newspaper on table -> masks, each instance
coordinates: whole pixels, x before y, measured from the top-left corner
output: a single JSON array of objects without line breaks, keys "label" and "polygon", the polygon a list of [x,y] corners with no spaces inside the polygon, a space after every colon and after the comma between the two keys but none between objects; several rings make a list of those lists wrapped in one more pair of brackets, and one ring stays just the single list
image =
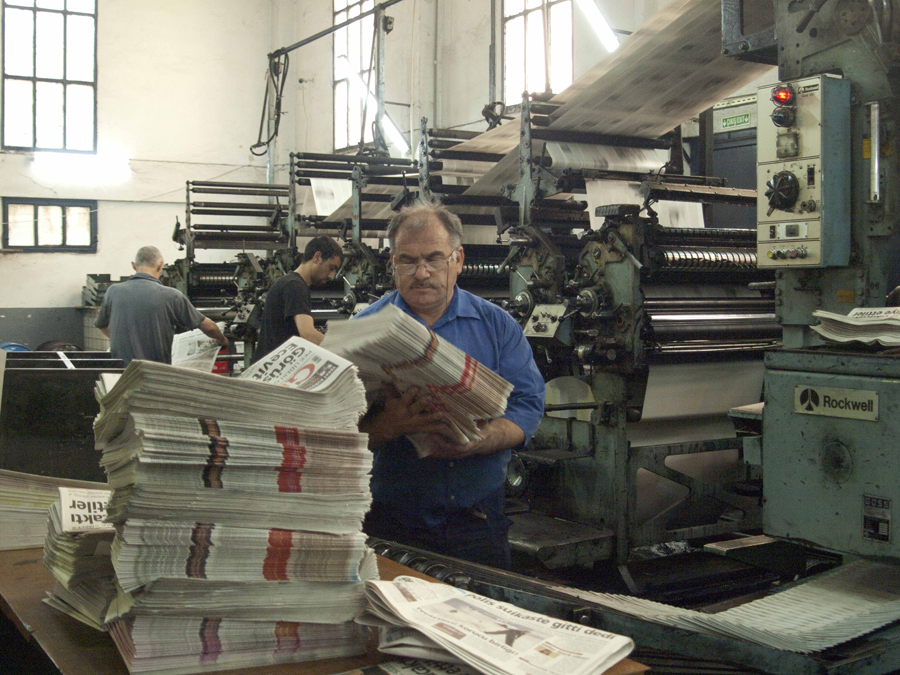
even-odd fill
[{"label": "newspaper on table", "polygon": [[[425,659],[416,659],[406,658],[402,660],[383,661],[376,665],[368,666],[341,674],[342,675],[480,675],[477,670],[465,664]],[[606,675],[638,675],[647,671],[647,667],[630,660],[625,660],[605,672]]]},{"label": "newspaper on table", "polygon": [[355,372],[354,364],[335,353],[297,336],[293,336],[265,357],[242,372],[239,379],[274,384],[311,392],[325,390],[333,382],[340,380],[346,372]]},{"label": "newspaper on table", "polygon": [[[104,560],[112,599],[85,594],[86,585],[55,591],[47,604],[109,632],[130,671],[170,675],[362,654],[366,651],[366,632],[352,620],[365,608],[365,581],[379,577],[374,553],[366,547],[361,522],[372,501],[367,485],[372,456],[357,424],[366,407],[365,391],[353,364],[296,337],[236,378],[144,361],[132,361],[117,383],[101,382],[100,412],[94,426],[95,442],[112,489],[105,516],[116,526]],[[69,502],[92,517],[100,503],[85,498]],[[63,536],[86,537],[91,532]]]},{"label": "newspaper on table", "polygon": [[110,490],[99,490],[59,487],[60,505],[60,516],[61,532],[70,533],[97,530],[113,531],[112,525],[104,522],[106,518],[106,507],[111,494]]},{"label": "newspaper on table", "polygon": [[584,675],[602,672],[627,656],[635,646],[630,638],[546,616],[446,585],[436,584],[410,577],[399,577],[393,581],[370,581],[366,583],[369,609],[358,621],[383,628],[380,650],[390,654],[467,663],[487,675]]},{"label": "newspaper on table", "polygon": [[[131,673],[163,673],[169,675],[250,668],[256,666],[360,655],[366,653],[366,633],[361,627],[350,622],[342,624],[306,624],[297,622],[139,616],[130,621],[118,621],[110,625],[110,633]],[[305,672],[301,670],[280,669],[277,672]],[[235,675],[240,675],[244,670],[234,670]]]},{"label": "newspaper on table", "polygon": [[[351,321],[329,321],[323,347],[355,363],[369,391],[385,383],[392,383],[401,393],[414,385],[427,392],[433,400],[432,409],[443,412],[449,433],[457,443],[463,444],[483,439],[478,422],[502,417],[514,386],[449,342],[438,336],[421,323],[393,305],[388,305],[376,314]],[[426,436],[421,434],[409,437],[421,456],[429,454]]]},{"label": "newspaper on table", "polygon": [[366,408],[365,391],[353,364],[307,341],[296,336],[236,378],[201,372],[143,360],[132,361],[106,395],[100,398],[100,412],[94,425],[96,447],[100,450],[123,431],[129,413],[142,412],[153,414],[250,423],[268,422],[288,426],[309,426],[326,419],[330,428],[358,431],[358,423]]},{"label": "newspaper on table", "polygon": [[59,500],[50,506],[43,557],[44,566],[56,577],[56,584],[42,601],[48,605],[73,617],[99,631],[105,631],[103,624],[109,605],[116,596],[113,567],[110,557],[110,547],[115,533],[113,528],[103,521],[110,491],[59,487]]},{"label": "newspaper on table", "polygon": [[[212,372],[217,357],[221,348],[214,338],[208,336],[198,328],[175,335],[172,346],[171,362],[173,366],[207,372]],[[220,329],[224,326],[220,325]]]},{"label": "newspaper on table", "polygon": [[823,651],[857,638],[900,620],[900,576],[896,565],[872,560],[857,560],[798,583],[782,591],[713,614],[668,605],[641,598],[559,587],[554,590],[606,608],[638,617],[644,620],[696,633],[735,639],[775,649],[805,654]]},{"label": "newspaper on table", "polygon": [[873,308],[869,307],[857,307],[850,311],[847,316],[820,310],[814,311],[812,315],[820,320],[820,324],[810,327],[828,340],[840,342],[861,342],[867,344],[878,343],[885,346],[893,347],[900,346],[900,307]]},{"label": "newspaper on table", "polygon": [[102,489],[106,485],[102,483],[50,477],[5,470],[0,470],[0,550],[9,550],[39,547],[43,545],[47,532],[47,518],[48,508],[59,501],[59,487],[63,486],[90,489]]}]

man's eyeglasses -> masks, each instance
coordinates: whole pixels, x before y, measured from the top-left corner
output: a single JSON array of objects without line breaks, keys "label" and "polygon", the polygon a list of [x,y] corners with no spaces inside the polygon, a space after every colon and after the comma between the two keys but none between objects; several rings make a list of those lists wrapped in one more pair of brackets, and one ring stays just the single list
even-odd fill
[{"label": "man's eyeglasses", "polygon": [[432,273],[439,273],[447,270],[451,260],[455,261],[457,257],[457,251],[453,251],[448,257],[442,258],[425,260],[412,263],[395,263],[394,267],[398,274],[406,276],[415,274],[420,266],[424,266],[427,272]]}]

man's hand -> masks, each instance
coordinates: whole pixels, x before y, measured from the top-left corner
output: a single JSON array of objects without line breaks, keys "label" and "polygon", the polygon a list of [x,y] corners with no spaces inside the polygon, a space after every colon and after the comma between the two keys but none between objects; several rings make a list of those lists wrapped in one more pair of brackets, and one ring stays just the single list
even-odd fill
[{"label": "man's hand", "polygon": [[415,386],[409,388],[401,395],[392,385],[385,385],[382,392],[385,397],[383,410],[360,424],[360,431],[369,434],[369,447],[376,446],[384,442],[404,435],[420,433],[439,434],[447,431],[443,413],[431,411],[432,397]]},{"label": "man's hand", "polygon": [[491,421],[478,424],[484,439],[466,444],[458,444],[439,433],[433,433],[428,436],[428,441],[430,452],[428,456],[440,459],[455,459],[478,454],[489,454],[502,450],[520,445],[525,439],[524,433],[518,425],[504,418],[500,418]]},{"label": "man's hand", "polygon": [[212,338],[213,338],[220,347],[227,347],[229,343],[227,339],[215,322],[208,318],[205,318],[198,327],[203,333]]}]

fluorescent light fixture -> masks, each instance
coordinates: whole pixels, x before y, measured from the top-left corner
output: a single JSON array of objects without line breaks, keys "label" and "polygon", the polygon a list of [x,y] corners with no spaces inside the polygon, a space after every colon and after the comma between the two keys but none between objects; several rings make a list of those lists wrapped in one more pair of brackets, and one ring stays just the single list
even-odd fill
[{"label": "fluorescent light fixture", "polygon": [[[344,72],[342,76],[346,78],[350,84],[350,89],[360,101],[367,97],[368,101],[367,106],[370,110],[377,111],[377,101],[360,76],[352,67],[347,56],[340,56],[337,60]],[[383,130],[392,144],[405,155],[409,153],[410,147],[405,137],[385,111],[382,120]]]},{"label": "fluorescent light fixture", "polygon": [[611,53],[617,49],[619,45],[618,39],[609,24],[596,4],[595,0],[575,0],[578,7],[585,16],[597,35],[601,43],[606,50]]},{"label": "fluorescent light fixture", "polygon": [[34,155],[33,170],[36,176],[59,183],[84,184],[111,184],[124,182],[129,179],[131,172],[128,153],[124,148],[117,146],[99,147],[96,154],[85,154],[44,151],[36,151]]}]

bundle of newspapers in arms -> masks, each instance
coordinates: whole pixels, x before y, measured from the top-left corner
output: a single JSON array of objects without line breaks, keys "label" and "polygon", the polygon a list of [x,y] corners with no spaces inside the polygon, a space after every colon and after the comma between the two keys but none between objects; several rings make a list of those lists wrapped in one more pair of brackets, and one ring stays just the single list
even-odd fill
[{"label": "bundle of newspapers in arms", "polygon": [[[372,500],[367,486],[371,462],[366,435],[358,432],[358,422],[365,409],[365,391],[352,364],[300,338],[293,338],[235,379],[151,362],[133,361],[116,383],[106,382],[94,436],[112,491],[106,510],[115,532],[109,546],[114,595],[102,620],[132,673],[185,673],[362,654],[366,649],[366,631],[352,620],[365,608],[364,581],[378,578],[374,553],[366,547],[360,523]],[[73,545],[57,533],[47,559],[58,567],[60,544]]]},{"label": "bundle of newspapers in arms", "polygon": [[[428,392],[433,400],[432,410],[444,412],[449,432],[457,443],[464,444],[482,439],[477,422],[498,418],[504,414],[513,385],[452,344],[438,336],[421,323],[393,305],[388,305],[376,314],[351,321],[330,321],[323,347],[356,364],[367,389],[371,391],[384,383],[393,384],[401,393],[413,385]],[[428,455],[427,442],[422,435],[410,436],[420,455]]]}]

